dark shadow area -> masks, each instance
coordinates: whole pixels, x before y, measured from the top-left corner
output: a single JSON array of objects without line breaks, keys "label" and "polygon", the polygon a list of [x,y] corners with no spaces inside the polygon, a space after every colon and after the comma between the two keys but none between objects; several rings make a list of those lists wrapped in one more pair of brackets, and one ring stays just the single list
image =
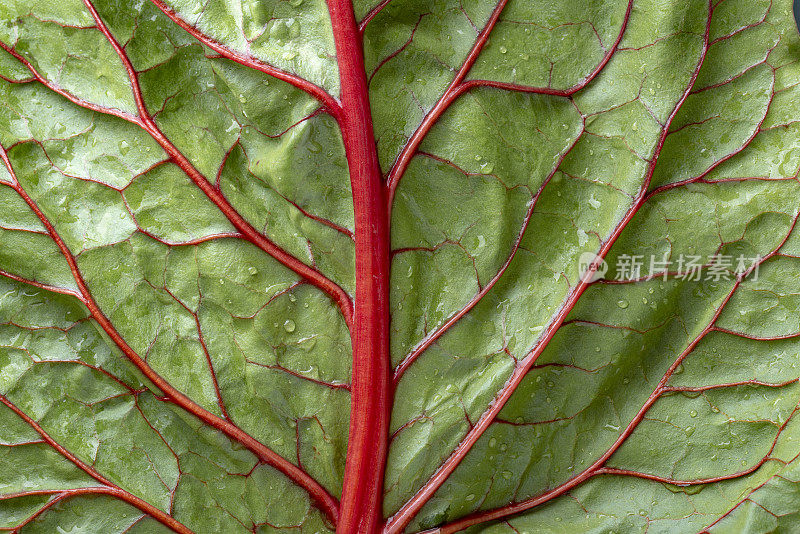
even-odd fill
[{"label": "dark shadow area", "polygon": [[794,0],[793,9],[794,7],[794,15],[796,23],[797,23],[798,29],[800,29],[800,0]]}]

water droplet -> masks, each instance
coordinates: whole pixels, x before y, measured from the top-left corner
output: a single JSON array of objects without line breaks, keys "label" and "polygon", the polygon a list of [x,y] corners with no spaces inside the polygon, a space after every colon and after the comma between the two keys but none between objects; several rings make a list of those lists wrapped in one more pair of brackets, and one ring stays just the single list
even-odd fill
[{"label": "water droplet", "polygon": [[252,275],[254,276],[258,274],[259,270],[255,267],[252,266],[248,268],[248,272]]},{"label": "water droplet", "polygon": [[702,491],[705,486],[706,485],[688,485],[683,488],[684,493],[688,495],[694,495]]},{"label": "water droplet", "polygon": [[314,140],[310,140],[308,143],[308,151],[314,154],[320,153],[323,147],[320,143]]},{"label": "water droplet", "polygon": [[497,442],[496,438],[491,438],[489,441],[489,446],[490,448],[494,448],[496,446]]},{"label": "water droplet", "polygon": [[502,54],[506,54],[508,50],[507,49],[505,46],[501,46],[499,49],[500,53]]},{"label": "water droplet", "polygon": [[290,319],[286,320],[283,326],[285,331],[290,333],[295,331],[296,327],[296,325],[294,321]]},{"label": "water droplet", "polygon": [[585,245],[588,241],[589,239],[588,235],[585,231],[585,230],[579,228],[577,231],[578,242],[581,247]]},{"label": "water droplet", "polygon": [[316,343],[316,337],[311,337],[305,338],[301,340],[303,349],[308,352],[309,352],[315,347]]},{"label": "water droplet", "polygon": [[690,416],[693,418],[697,417],[698,413],[696,410],[691,410],[690,412]]},{"label": "water droplet", "polygon": [[622,309],[626,309],[629,305],[629,303],[625,300],[619,300],[617,303],[618,307]]}]

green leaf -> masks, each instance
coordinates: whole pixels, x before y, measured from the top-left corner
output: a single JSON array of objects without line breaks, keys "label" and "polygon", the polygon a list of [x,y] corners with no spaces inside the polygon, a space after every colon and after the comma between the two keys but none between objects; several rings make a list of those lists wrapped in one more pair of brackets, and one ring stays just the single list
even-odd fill
[{"label": "green leaf", "polygon": [[546,2],[515,0],[140,0],[0,1],[0,530],[28,533],[382,532],[670,532],[790,532],[800,528],[800,344],[800,112],[800,41],[791,0],[561,0]]}]

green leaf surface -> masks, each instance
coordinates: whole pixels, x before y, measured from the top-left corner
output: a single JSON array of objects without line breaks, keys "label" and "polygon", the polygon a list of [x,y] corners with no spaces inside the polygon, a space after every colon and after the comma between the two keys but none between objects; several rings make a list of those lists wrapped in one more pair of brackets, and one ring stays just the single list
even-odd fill
[{"label": "green leaf surface", "polygon": [[0,0],[0,530],[25,533],[82,532],[102,534],[330,532],[633,533],[764,533],[800,530],[800,184],[800,40],[790,0],[382,0],[60,0]]}]

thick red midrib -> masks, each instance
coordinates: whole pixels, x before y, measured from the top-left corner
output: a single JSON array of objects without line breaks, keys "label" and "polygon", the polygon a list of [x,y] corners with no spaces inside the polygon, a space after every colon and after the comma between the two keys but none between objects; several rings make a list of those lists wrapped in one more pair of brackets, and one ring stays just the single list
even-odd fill
[{"label": "thick red midrib", "polygon": [[383,525],[382,503],[384,472],[388,448],[389,422],[391,402],[391,365],[389,353],[389,226],[385,187],[379,165],[373,129],[361,37],[350,0],[328,0],[340,74],[342,112],[339,119],[351,178],[355,218],[356,292],[353,326],[351,330],[353,358],[351,410],[347,456],[337,532],[341,534],[375,534]]}]

